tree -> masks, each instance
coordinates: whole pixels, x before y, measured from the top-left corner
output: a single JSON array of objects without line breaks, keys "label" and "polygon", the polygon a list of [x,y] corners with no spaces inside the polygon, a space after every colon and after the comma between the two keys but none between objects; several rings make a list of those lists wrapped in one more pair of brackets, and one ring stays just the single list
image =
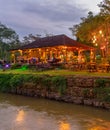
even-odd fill
[{"label": "tree", "polygon": [[77,40],[85,44],[92,45],[93,45],[92,40],[94,33],[95,33],[97,34],[100,29],[100,26],[101,28],[103,21],[104,23],[104,18],[100,15],[96,15],[94,16],[92,12],[89,12],[87,18],[84,17],[80,19],[82,20],[80,24],[79,25],[75,25],[71,28],[69,29],[71,30],[73,35],[76,36]]},{"label": "tree", "polygon": [[110,55],[109,51],[110,53],[110,1],[108,0],[103,0],[102,3],[101,1],[99,5],[98,5],[100,9],[100,15],[102,15],[105,19],[105,38],[107,42],[107,55]]},{"label": "tree", "polygon": [[104,14],[107,15],[105,14],[110,14],[110,1],[108,0],[102,0],[104,1],[99,3],[101,4],[97,5],[100,7],[100,13],[104,15]]},{"label": "tree", "polygon": [[[28,34],[28,36],[24,36],[23,39],[22,44],[28,44],[42,37],[41,36],[40,34],[36,34],[34,35],[32,34]],[[44,36],[45,34],[45,37],[49,37],[54,35],[52,34],[48,34],[50,33],[45,32]]]},{"label": "tree", "polygon": [[14,49],[16,47],[20,46],[20,43],[19,38],[15,31],[13,29],[9,28],[5,25],[4,26],[1,22],[0,24],[0,58],[3,59],[7,59],[8,53],[9,53],[9,49]]},{"label": "tree", "polygon": [[32,34],[28,34],[28,36],[23,37],[22,45],[23,44],[28,44],[36,40],[42,36],[39,34],[34,35]]},{"label": "tree", "polygon": [[[81,20],[83,21],[78,25],[74,25],[73,28],[70,28],[71,32],[72,30],[73,36],[74,34],[77,38],[77,40],[85,44],[91,45],[97,47],[100,51],[102,55],[104,58],[107,57],[109,51],[108,50],[108,49],[110,45],[110,14],[108,14],[108,9],[107,7],[107,11],[106,13],[104,12],[105,13],[100,12],[100,13],[94,16],[93,15],[91,12],[89,12],[87,18],[82,18]],[[103,7],[105,7],[104,5]],[[102,10],[102,7],[101,8]]]}]

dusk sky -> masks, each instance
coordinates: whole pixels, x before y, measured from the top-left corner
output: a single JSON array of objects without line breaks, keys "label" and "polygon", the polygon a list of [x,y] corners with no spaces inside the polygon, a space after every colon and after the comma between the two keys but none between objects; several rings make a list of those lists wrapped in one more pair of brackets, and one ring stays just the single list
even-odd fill
[{"label": "dusk sky", "polygon": [[86,17],[89,10],[97,14],[99,10],[99,8],[97,5],[103,0],[53,0],[55,1],[51,0],[0,0],[0,19],[1,23],[6,25],[16,31],[16,32],[20,37],[21,38],[24,36],[26,36],[31,33],[34,34],[39,34],[43,35],[46,33],[55,35],[58,34],[66,34],[67,36],[71,36],[71,32],[68,28],[73,26],[74,25],[79,23],[81,17]]}]

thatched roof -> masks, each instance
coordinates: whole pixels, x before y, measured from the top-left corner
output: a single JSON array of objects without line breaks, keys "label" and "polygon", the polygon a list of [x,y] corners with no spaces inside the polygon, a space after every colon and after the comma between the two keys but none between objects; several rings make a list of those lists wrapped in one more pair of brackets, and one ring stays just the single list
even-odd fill
[{"label": "thatched roof", "polygon": [[25,49],[39,48],[48,47],[61,46],[65,46],[72,47],[81,48],[87,50],[94,49],[94,48],[80,43],[74,40],[63,34],[61,35],[51,36],[49,37],[39,38],[35,41],[26,45],[23,46],[18,49],[24,50]]}]

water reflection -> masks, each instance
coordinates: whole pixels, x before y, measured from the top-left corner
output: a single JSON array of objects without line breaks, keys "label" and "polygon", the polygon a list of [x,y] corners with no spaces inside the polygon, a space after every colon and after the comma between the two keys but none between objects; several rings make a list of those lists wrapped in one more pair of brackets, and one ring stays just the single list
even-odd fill
[{"label": "water reflection", "polygon": [[7,94],[0,94],[0,129],[3,130],[51,130],[110,130],[110,112],[100,109],[70,104],[42,99],[33,98]]},{"label": "water reflection", "polygon": [[24,110],[19,110],[16,118],[16,121],[21,122],[25,121],[24,120],[24,116],[25,116]]},{"label": "water reflection", "polygon": [[105,128],[98,126],[96,126],[87,130],[110,130],[109,128]]},{"label": "water reflection", "polygon": [[90,126],[88,126],[88,130],[110,130],[110,121],[108,121],[100,119],[98,119],[94,120],[94,123]]},{"label": "water reflection", "polygon": [[59,130],[71,130],[70,125],[69,123],[65,122],[62,121],[61,123],[60,121]]}]

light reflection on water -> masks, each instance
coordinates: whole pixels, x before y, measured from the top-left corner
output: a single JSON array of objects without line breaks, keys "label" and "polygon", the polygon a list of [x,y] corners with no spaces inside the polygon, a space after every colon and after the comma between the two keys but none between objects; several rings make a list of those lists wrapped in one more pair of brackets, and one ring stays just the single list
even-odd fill
[{"label": "light reflection on water", "polygon": [[0,94],[0,130],[110,130],[110,112],[109,112],[105,110],[82,106],[60,102],[53,101],[42,99],[33,98],[20,96],[7,94]]},{"label": "light reflection on water", "polygon": [[18,122],[23,122],[24,121],[24,117],[25,113],[24,110],[19,110],[17,115],[16,120]]}]

